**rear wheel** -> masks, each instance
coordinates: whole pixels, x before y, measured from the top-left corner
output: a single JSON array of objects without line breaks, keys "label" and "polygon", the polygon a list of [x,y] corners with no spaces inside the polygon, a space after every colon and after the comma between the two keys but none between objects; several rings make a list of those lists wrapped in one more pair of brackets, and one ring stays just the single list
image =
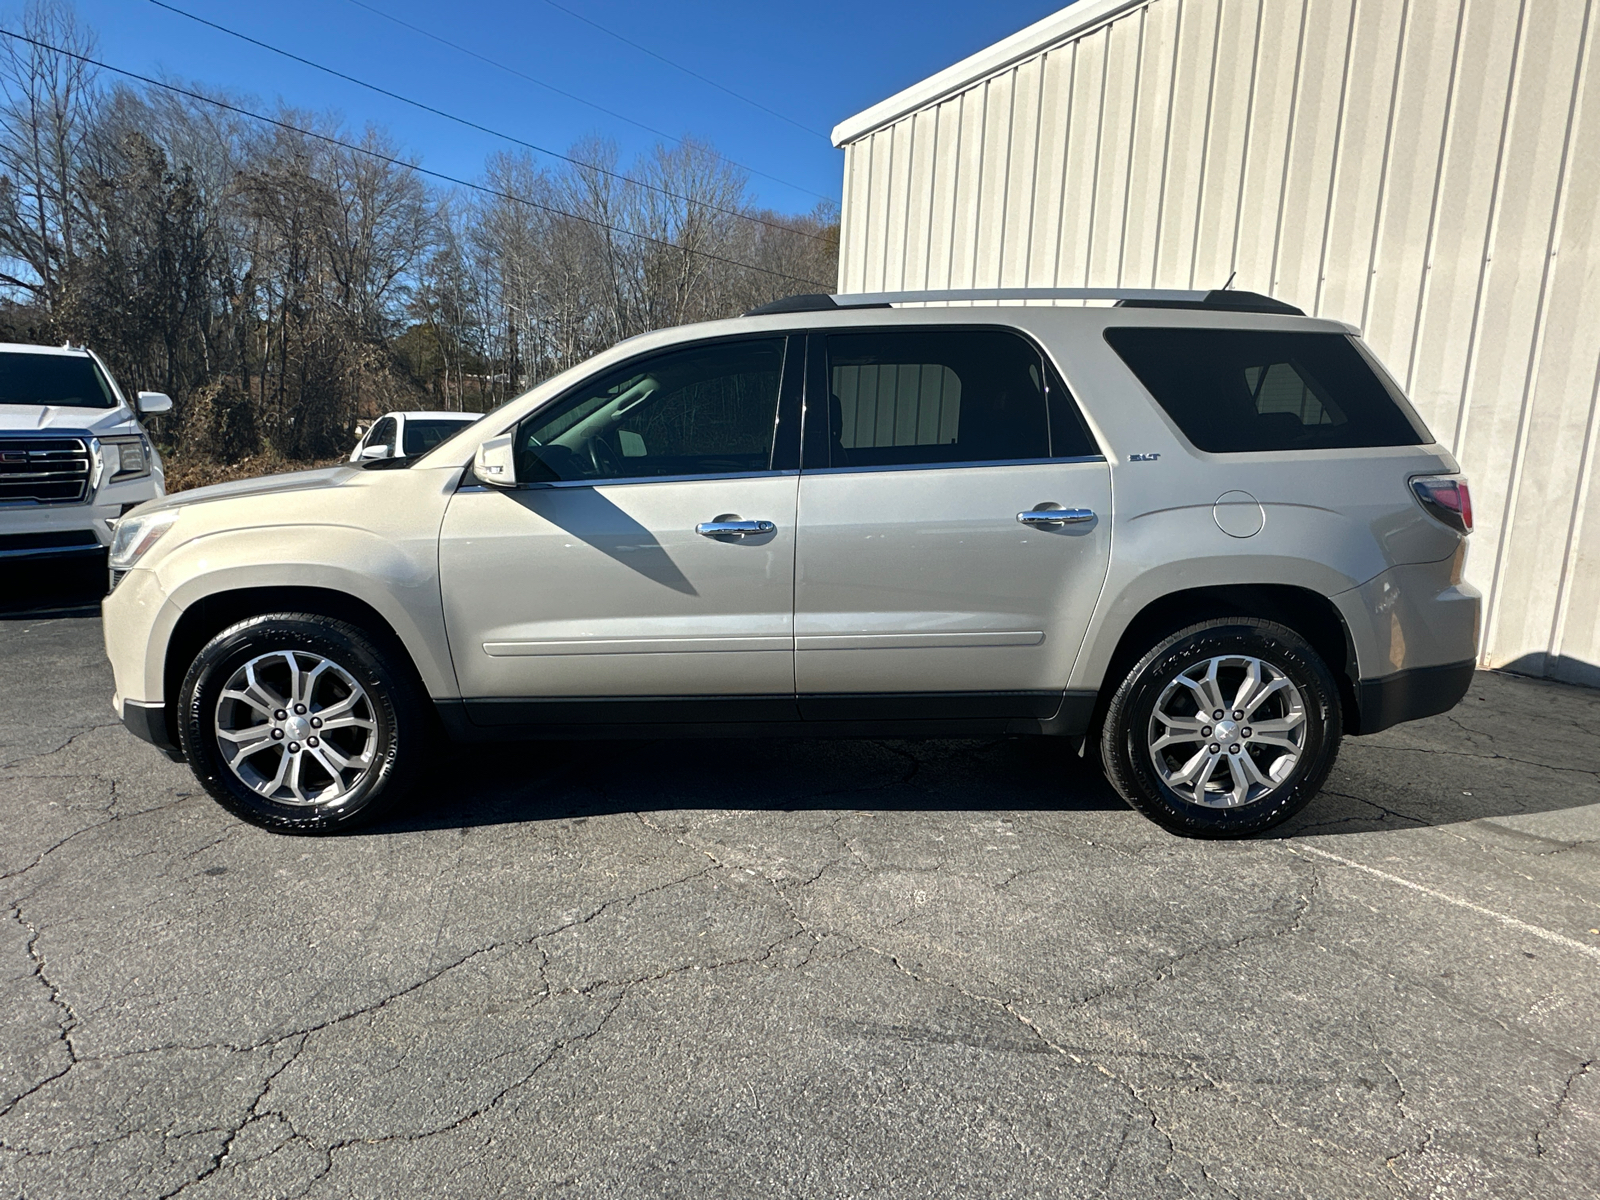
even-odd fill
[{"label": "rear wheel", "polygon": [[1197,837],[1240,837],[1284,822],[1314,798],[1334,763],[1341,735],[1338,688],[1327,666],[1304,639],[1286,626],[1254,618],[1229,618],[1200,623],[1171,635],[1135,664],[1112,697],[1102,732],[1102,757],[1110,783],[1132,806],[1173,832]]},{"label": "rear wheel", "polygon": [[399,800],[425,751],[426,724],[421,694],[407,672],[395,668],[366,634],[349,623],[316,614],[278,613],[251,618],[222,631],[203,648],[188,671],[179,694],[179,732],[183,750],[203,786],[229,810],[255,824],[284,832],[315,833],[344,829],[377,816]]}]

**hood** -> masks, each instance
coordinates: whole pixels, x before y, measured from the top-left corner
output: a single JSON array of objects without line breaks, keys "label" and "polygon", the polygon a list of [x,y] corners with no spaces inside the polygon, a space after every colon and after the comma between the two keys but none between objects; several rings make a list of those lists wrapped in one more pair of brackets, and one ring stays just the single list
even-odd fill
[{"label": "hood", "polygon": [[135,510],[139,515],[216,500],[335,487],[339,486],[361,472],[361,467],[351,464],[338,466],[230,481],[179,492],[141,505]]},{"label": "hood", "polygon": [[56,406],[0,403],[0,432],[36,432],[61,431],[86,432],[96,435],[108,435],[117,431],[134,432],[138,429],[128,408],[100,409],[70,406]]}]

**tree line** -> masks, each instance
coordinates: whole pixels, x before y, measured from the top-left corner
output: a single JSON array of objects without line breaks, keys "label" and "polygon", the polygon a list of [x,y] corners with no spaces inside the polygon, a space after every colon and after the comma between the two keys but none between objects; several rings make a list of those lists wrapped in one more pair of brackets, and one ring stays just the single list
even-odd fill
[{"label": "tree line", "polygon": [[89,345],[105,358],[125,388],[168,392],[176,406],[155,431],[167,451],[188,460],[225,463],[260,454],[301,462],[348,452],[358,420],[396,407],[484,411],[620,340],[659,327],[726,316],[795,291],[828,290],[837,273],[838,218],[829,204],[798,217],[756,207],[744,174],[701,143],[660,146],[628,165],[605,140],[582,142],[559,168],[544,168],[525,153],[494,155],[473,187],[445,188],[425,176],[385,129],[350,131],[331,115],[278,107],[257,121],[239,98],[188,83],[180,90],[107,81],[92,63],[96,39],[64,0],[30,0],[19,30],[33,42],[1,37],[0,42],[0,340]]}]

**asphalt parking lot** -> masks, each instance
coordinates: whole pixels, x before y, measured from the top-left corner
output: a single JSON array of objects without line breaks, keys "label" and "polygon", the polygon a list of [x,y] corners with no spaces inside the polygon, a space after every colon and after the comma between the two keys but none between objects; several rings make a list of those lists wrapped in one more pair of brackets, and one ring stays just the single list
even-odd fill
[{"label": "asphalt parking lot", "polygon": [[1045,742],[542,744],[466,754],[437,766],[405,814],[363,833],[317,841],[274,836],[235,821],[197,790],[188,774],[115,723],[97,616],[78,599],[58,597],[0,620],[0,858],[7,910],[0,956],[0,1196],[1096,1197],[1594,1197],[1600,1182],[1600,693],[1484,673],[1456,713],[1346,744],[1325,795],[1287,829],[1244,844],[1174,839],[1123,806],[1095,773]]}]

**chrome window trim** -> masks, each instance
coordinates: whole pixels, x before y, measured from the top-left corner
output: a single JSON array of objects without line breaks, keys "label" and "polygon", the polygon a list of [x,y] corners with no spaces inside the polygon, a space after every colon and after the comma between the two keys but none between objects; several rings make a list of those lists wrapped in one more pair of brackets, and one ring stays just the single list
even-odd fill
[{"label": "chrome window trim", "polygon": [[1066,465],[1108,462],[1104,455],[1054,458],[1042,458],[894,464],[803,469],[803,474],[809,476],[935,470],[955,470],[1047,465]]},{"label": "chrome window trim", "polygon": [[[658,483],[662,484],[725,480],[792,477],[800,474],[800,470],[763,470],[743,472],[720,472],[666,476],[645,476],[596,479],[547,481],[520,483],[511,488],[491,488],[487,485],[477,485],[490,490],[503,490],[507,491],[631,485]],[[469,486],[458,490],[469,491],[474,487]]]}]

